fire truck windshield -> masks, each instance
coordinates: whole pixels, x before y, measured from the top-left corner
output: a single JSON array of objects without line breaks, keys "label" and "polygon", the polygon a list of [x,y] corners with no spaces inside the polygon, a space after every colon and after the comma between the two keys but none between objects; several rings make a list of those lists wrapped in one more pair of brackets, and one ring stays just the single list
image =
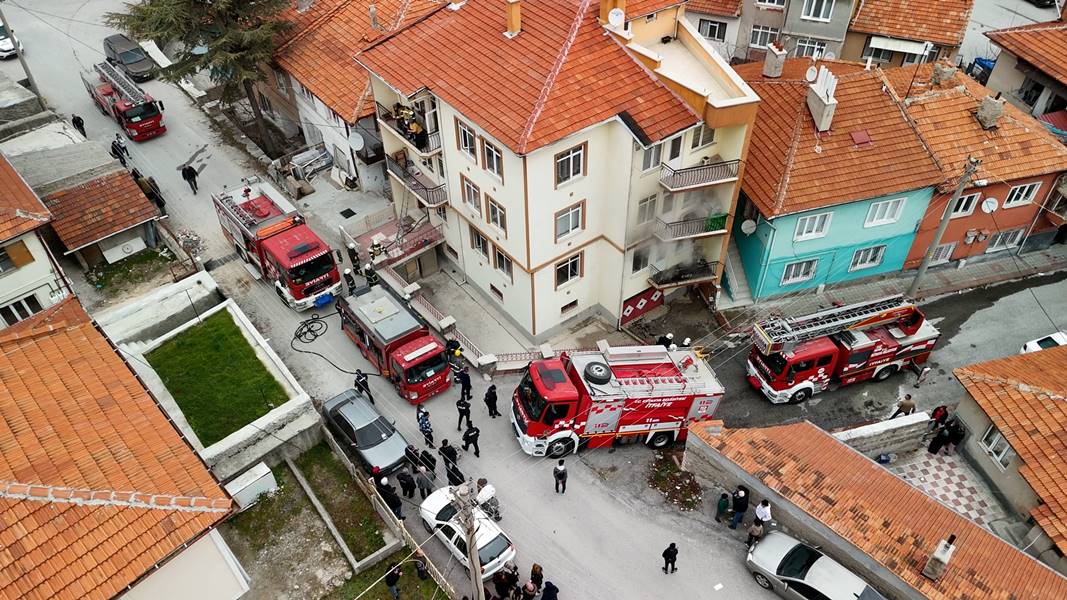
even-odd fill
[{"label": "fire truck windshield", "polygon": [[333,259],[331,253],[326,253],[310,261],[290,269],[288,273],[290,280],[296,284],[303,284],[313,280],[331,271],[334,267]]},{"label": "fire truck windshield", "polygon": [[775,375],[780,375],[787,365],[785,358],[780,353],[764,354],[760,351],[758,355],[763,364]]},{"label": "fire truck windshield", "polygon": [[448,368],[447,362],[444,354],[440,353],[428,358],[423,362],[415,365],[409,368],[405,371],[405,376],[408,383],[413,384],[420,383],[427,380]]},{"label": "fire truck windshield", "polygon": [[147,102],[133,107],[123,112],[123,117],[127,122],[135,123],[152,118],[160,114],[155,102]]},{"label": "fire truck windshield", "polygon": [[537,390],[532,380],[529,369],[518,386],[518,397],[527,416],[531,421],[537,421],[541,416],[547,406],[547,402]]}]

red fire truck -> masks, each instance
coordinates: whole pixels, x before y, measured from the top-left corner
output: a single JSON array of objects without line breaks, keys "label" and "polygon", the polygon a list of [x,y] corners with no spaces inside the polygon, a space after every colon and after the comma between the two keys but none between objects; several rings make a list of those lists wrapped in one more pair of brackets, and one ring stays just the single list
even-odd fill
[{"label": "red fire truck", "polygon": [[401,396],[413,404],[418,404],[447,389],[451,383],[450,369],[443,344],[391,294],[381,286],[373,286],[357,295],[338,300],[338,309],[342,318],[342,329],[381,374],[393,382]]},{"label": "red fire truck", "polygon": [[725,392],[711,368],[692,351],[684,349],[670,351],[661,346],[611,347],[601,341],[599,351],[563,352],[559,358],[537,360],[530,363],[513,395],[511,421],[521,447],[527,454],[557,458],[575,451],[582,443],[592,447],[609,447],[617,440],[643,441],[654,448],[663,448],[677,440],[685,440],[690,422],[710,419]]},{"label": "red fire truck", "polygon": [[926,363],[940,333],[911,301],[897,295],[869,302],[856,303],[790,319],[772,318],[756,323],[753,334],[753,344],[747,363],[747,379],[752,386],[763,393],[773,403],[800,402],[832,386],[846,385],[870,379],[882,381],[904,368]]},{"label": "red fire truck", "polygon": [[258,280],[263,279],[271,284],[278,296],[292,308],[298,310],[329,305],[342,290],[339,273],[330,247],[309,228],[294,206],[276,189],[255,177],[243,178],[244,187],[239,195],[229,191],[213,194],[212,198],[224,235],[232,243],[253,277]]},{"label": "red fire truck", "polygon": [[82,80],[91,98],[101,112],[116,120],[127,137],[134,141],[144,141],[166,133],[166,127],[163,123],[163,102],[155,100],[138,86],[124,73],[108,62],[94,64],[94,72],[81,74]]}]

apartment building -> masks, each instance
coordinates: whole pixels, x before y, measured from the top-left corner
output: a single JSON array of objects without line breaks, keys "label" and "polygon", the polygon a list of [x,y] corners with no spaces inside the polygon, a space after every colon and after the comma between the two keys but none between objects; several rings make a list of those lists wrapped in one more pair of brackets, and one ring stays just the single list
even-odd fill
[{"label": "apartment building", "polygon": [[770,43],[777,41],[791,56],[840,55],[853,9],[855,0],[744,0],[734,57],[746,60],[762,60]]},{"label": "apartment building", "polygon": [[450,2],[357,56],[370,73],[394,201],[399,213],[425,215],[444,232],[448,257],[479,291],[535,339],[545,339],[567,320],[596,313],[623,324],[662,304],[669,294],[695,285],[712,302],[718,293],[749,137],[759,99],[684,16],[684,4],[673,1],[576,0],[471,0]]},{"label": "apartment building", "polygon": [[736,57],[738,48],[738,34],[743,0],[690,0],[686,5],[686,17],[697,29],[700,34],[728,61]]},{"label": "apartment building", "polygon": [[870,59],[885,66],[901,66],[944,59],[955,62],[970,19],[974,0],[862,0],[857,4],[840,57],[850,60]]}]

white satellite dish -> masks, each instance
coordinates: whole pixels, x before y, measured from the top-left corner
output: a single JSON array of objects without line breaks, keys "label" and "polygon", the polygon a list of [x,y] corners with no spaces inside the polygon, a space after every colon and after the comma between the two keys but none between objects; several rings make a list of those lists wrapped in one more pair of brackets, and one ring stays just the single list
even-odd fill
[{"label": "white satellite dish", "polygon": [[756,222],[751,219],[747,219],[742,222],[740,227],[742,232],[746,235],[750,235],[756,231],[757,227]]},{"label": "white satellite dish", "polygon": [[818,75],[818,69],[814,66],[810,66],[807,70],[805,76],[806,81],[810,83],[815,81]]},{"label": "white satellite dish", "polygon": [[365,146],[365,141],[362,135],[358,131],[352,130],[350,133],[348,141],[352,149],[358,152],[362,150]]},{"label": "white satellite dish", "polygon": [[837,54],[832,51],[828,51],[824,53],[822,58],[826,60],[833,60],[837,58]]},{"label": "white satellite dish", "polygon": [[620,28],[623,27],[625,20],[625,14],[623,9],[619,8],[613,8],[608,14],[608,20],[610,25],[616,28]]},{"label": "white satellite dish", "polygon": [[996,211],[999,207],[999,202],[996,198],[988,197],[983,200],[981,204],[981,210],[987,214],[991,214]]}]

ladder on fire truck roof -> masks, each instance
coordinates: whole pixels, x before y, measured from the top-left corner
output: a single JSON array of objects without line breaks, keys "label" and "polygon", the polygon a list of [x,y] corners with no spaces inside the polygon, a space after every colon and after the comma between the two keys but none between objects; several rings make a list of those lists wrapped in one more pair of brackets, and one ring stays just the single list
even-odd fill
[{"label": "ladder on fire truck roof", "polygon": [[239,204],[235,202],[231,194],[227,192],[220,195],[219,200],[238,218],[242,221],[245,227],[251,230],[257,225],[258,219],[251,214]]},{"label": "ladder on fire truck roof", "polygon": [[902,316],[901,311],[910,308],[914,308],[914,304],[902,295],[896,295],[885,298],[834,308],[795,318],[771,317],[755,324],[754,331],[758,346],[762,341],[765,346],[762,350],[779,348],[784,345],[794,344],[854,328],[872,326],[888,320],[898,319]]},{"label": "ladder on fire truck roof", "polygon": [[97,63],[94,68],[112,87],[116,91],[126,100],[135,106],[146,102],[146,98],[144,92],[122,72],[110,63],[106,62]]},{"label": "ladder on fire truck roof", "polygon": [[[705,378],[698,376],[683,375],[674,376],[654,377],[637,377],[615,378],[611,382],[618,385],[617,390],[627,397],[648,397],[650,393],[667,396],[667,395],[689,393],[700,393],[707,388]],[[604,386],[597,386],[602,391]]]}]

